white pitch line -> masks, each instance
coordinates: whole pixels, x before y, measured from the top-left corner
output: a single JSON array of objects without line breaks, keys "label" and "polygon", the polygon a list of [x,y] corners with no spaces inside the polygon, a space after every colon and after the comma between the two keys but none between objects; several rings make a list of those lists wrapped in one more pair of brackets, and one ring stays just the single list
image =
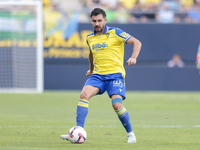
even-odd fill
[{"label": "white pitch line", "polygon": [[[163,126],[133,126],[133,128],[140,128],[138,127],[143,128],[200,128],[200,125],[190,125],[186,126],[182,125],[165,125]],[[0,126],[0,128],[70,128],[70,126]],[[87,128],[117,128],[122,126],[84,126]]]},{"label": "white pitch line", "polygon": [[[166,125],[162,126],[141,126],[143,128],[200,128],[200,125],[193,125],[189,126],[175,125]],[[139,127],[140,127],[140,126],[136,126]]]}]

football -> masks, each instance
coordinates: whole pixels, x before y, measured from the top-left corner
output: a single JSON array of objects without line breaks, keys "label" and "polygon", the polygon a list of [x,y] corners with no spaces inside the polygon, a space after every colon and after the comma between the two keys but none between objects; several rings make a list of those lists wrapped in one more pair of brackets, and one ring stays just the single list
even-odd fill
[{"label": "football", "polygon": [[86,140],[87,134],[85,129],[79,126],[75,126],[71,128],[68,133],[70,137],[69,140],[71,143],[80,144],[81,144]]}]

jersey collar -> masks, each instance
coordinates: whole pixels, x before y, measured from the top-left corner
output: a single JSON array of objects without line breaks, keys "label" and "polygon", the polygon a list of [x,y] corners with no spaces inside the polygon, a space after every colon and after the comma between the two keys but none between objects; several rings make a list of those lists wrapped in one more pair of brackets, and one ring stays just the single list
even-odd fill
[{"label": "jersey collar", "polygon": [[[103,34],[107,34],[108,32],[108,26],[106,24],[105,27]],[[94,34],[95,36],[96,32],[94,29]]]}]

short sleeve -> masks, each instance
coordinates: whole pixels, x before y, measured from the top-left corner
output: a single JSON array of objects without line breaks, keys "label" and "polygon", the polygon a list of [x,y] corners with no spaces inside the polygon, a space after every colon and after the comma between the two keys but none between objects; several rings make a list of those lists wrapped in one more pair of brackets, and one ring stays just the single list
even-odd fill
[{"label": "short sleeve", "polygon": [[125,42],[132,37],[131,35],[118,28],[116,28],[115,31],[116,34],[119,38],[120,42]]}]

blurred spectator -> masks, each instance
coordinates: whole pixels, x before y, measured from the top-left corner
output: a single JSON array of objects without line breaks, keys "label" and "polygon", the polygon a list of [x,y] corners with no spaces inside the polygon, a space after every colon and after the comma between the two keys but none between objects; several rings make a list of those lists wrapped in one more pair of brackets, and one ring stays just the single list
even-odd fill
[{"label": "blurred spectator", "polygon": [[194,3],[198,5],[200,4],[200,0],[194,0]]},{"label": "blurred spectator", "polygon": [[149,10],[155,9],[154,10],[158,9],[159,5],[162,1],[163,0],[138,0],[141,5],[143,5],[143,7]]},{"label": "blurred spectator", "polygon": [[128,19],[130,23],[136,23],[140,22],[140,19],[144,16],[143,12],[144,13],[144,11],[142,11],[141,5],[137,2],[136,4],[135,2],[133,9],[130,11]]},{"label": "blurred spectator", "polygon": [[[56,4],[58,5],[57,9],[62,13],[67,11],[76,12],[80,13],[79,22],[89,22],[90,18],[89,14],[91,10],[97,7],[104,8],[107,14],[108,23],[118,22],[116,23],[150,23],[154,22],[161,23],[200,23],[200,0],[71,0],[42,0],[44,4],[45,14],[47,11],[47,7],[52,4]],[[58,15],[55,17],[58,18]],[[53,17],[50,18],[53,20]],[[54,13],[55,15],[55,10]]]},{"label": "blurred spectator", "polygon": [[138,23],[138,19],[133,15],[135,14],[129,14],[128,17],[128,23]]},{"label": "blurred spectator", "polygon": [[197,53],[196,64],[197,68],[200,69],[200,44],[199,44]]},{"label": "blurred spectator", "polygon": [[100,0],[87,0],[86,2],[86,6],[89,10],[89,12],[95,8],[97,7],[101,7],[101,5]]},{"label": "blurred spectator", "polygon": [[101,4],[105,7],[106,7],[110,10],[115,10],[117,6],[118,2],[118,0],[101,0]]},{"label": "blurred spectator", "polygon": [[180,2],[178,1],[180,0],[166,0],[168,1],[163,1],[168,4],[170,10],[176,11],[180,11],[179,10],[181,6]]},{"label": "blurred spectator", "polygon": [[58,6],[55,4],[51,4],[47,3],[47,6],[46,4],[43,10],[44,16],[44,23],[45,21],[44,27],[45,37],[47,38],[51,36],[55,36],[56,38],[61,37],[61,33],[57,29],[58,23],[62,16],[61,12],[58,10]]},{"label": "blurred spectator", "polygon": [[151,4],[155,5],[159,5],[157,4],[161,3],[162,0],[139,0],[140,3],[146,5],[153,5]]},{"label": "blurred spectator", "polygon": [[186,23],[190,22],[190,20],[188,16],[188,13],[184,6],[181,6],[177,12],[176,10],[175,17],[175,22],[177,23],[181,23],[179,22],[183,23],[185,23],[188,22]]},{"label": "blurred spectator", "polygon": [[183,5],[187,10],[191,10],[190,9],[194,4],[194,0],[180,0],[181,5]]},{"label": "blurred spectator", "polygon": [[120,23],[127,23],[128,21],[128,14],[126,9],[123,3],[119,2],[117,5],[116,9],[118,10],[115,12],[115,22]]},{"label": "blurred spectator", "polygon": [[174,54],[171,60],[168,61],[167,65],[170,69],[171,68],[175,67],[182,68],[186,65],[185,64],[182,60],[180,55],[178,54]]},{"label": "blurred spectator", "polygon": [[194,5],[194,7],[188,12],[188,16],[190,20],[190,22],[195,23],[196,23],[200,22],[200,5]]},{"label": "blurred spectator", "polygon": [[49,0],[42,0],[43,2],[43,7],[49,7],[51,5],[51,1]]},{"label": "blurred spectator", "polygon": [[161,7],[157,14],[156,13],[156,18],[158,22],[163,23],[173,23],[174,21],[175,15],[173,11],[169,9],[169,7],[167,3],[164,3],[162,7],[161,5]]},{"label": "blurred spectator", "polygon": [[107,23],[111,23],[115,21],[116,19],[116,11],[105,7],[104,9],[106,13]]},{"label": "blurred spectator", "polygon": [[123,3],[124,7],[128,10],[130,10],[134,9],[135,4],[139,1],[137,0],[119,0],[119,2]]}]

